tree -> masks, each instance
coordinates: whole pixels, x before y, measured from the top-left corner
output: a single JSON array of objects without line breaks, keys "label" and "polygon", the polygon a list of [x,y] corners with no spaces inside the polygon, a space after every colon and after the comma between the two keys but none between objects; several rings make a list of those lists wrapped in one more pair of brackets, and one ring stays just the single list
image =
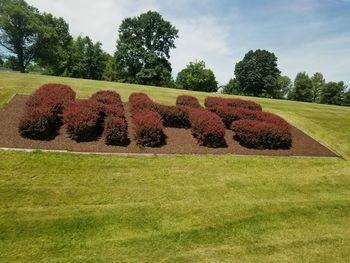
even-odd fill
[{"label": "tree", "polygon": [[276,89],[277,92],[275,96],[276,96],[276,98],[282,99],[288,97],[291,92],[292,88],[292,83],[291,79],[287,76],[279,76],[277,79],[277,83],[278,89]]},{"label": "tree", "polygon": [[312,94],[313,88],[313,84],[311,80],[308,75],[304,72],[300,72],[302,73],[298,73],[294,81],[294,86],[292,94],[292,99],[294,100],[301,101],[312,102],[313,98],[313,92]]},{"label": "tree", "polygon": [[217,91],[217,87],[218,83],[212,70],[206,68],[204,61],[190,62],[187,67],[178,73],[176,81],[178,86],[183,89],[190,90],[199,91],[212,92]]},{"label": "tree", "polygon": [[347,88],[343,81],[337,83],[335,82],[330,82],[323,86],[321,93],[320,102],[325,104],[342,105],[345,96],[346,88]]},{"label": "tree", "polygon": [[311,77],[312,85],[313,83],[312,94],[312,101],[315,102],[319,102],[320,100],[320,95],[321,91],[326,83],[324,78],[322,74],[322,73],[317,72]]},{"label": "tree", "polygon": [[90,79],[101,80],[103,77],[110,56],[101,49],[101,42],[93,43],[89,37],[83,37],[79,36],[75,41],[74,39],[69,51],[67,60],[65,63],[65,70],[64,75],[70,77]]},{"label": "tree", "polygon": [[275,98],[277,93],[275,89],[277,89],[277,79],[280,75],[280,71],[277,66],[277,58],[274,53],[264,50],[259,50],[254,51],[250,51],[244,56],[243,60],[237,63],[235,67],[235,74],[238,85],[239,92],[246,95],[261,96],[270,97]]},{"label": "tree", "polygon": [[70,36],[68,30],[68,26],[62,18],[58,19],[49,14],[42,14],[35,8],[29,5],[23,0],[0,0],[0,45],[5,48],[11,53],[16,55],[17,61],[17,67],[21,72],[25,72],[28,65],[33,61],[37,61],[44,65],[52,63],[56,58],[57,51],[62,47],[65,47],[70,40]]},{"label": "tree", "polygon": [[239,93],[237,80],[235,78],[231,78],[228,83],[224,87],[223,93],[225,94],[240,95],[242,94]]},{"label": "tree", "polygon": [[119,29],[119,38],[117,42],[117,50],[114,56],[116,79],[127,82],[158,86],[167,84],[171,79],[171,66],[169,61],[170,55],[170,50],[175,47],[174,41],[178,36],[178,30],[162,17],[159,13],[150,11],[137,17],[131,18],[126,18],[122,23]]}]

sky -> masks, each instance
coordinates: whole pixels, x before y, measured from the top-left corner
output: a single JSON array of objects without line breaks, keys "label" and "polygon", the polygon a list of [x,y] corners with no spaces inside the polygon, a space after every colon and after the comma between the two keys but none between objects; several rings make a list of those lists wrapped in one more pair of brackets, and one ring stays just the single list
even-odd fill
[{"label": "sky", "polygon": [[95,41],[100,41],[103,45],[103,49],[109,53],[114,55],[118,33],[118,28],[124,18],[137,16],[149,10],[157,11],[174,26],[179,30],[179,38],[175,41],[176,49],[171,51],[171,60],[174,76],[190,62],[197,60],[204,60],[207,66],[213,70],[220,84],[226,84],[234,75],[234,66],[249,50],[266,49],[275,53],[278,58],[278,65],[283,74],[293,79],[298,72],[306,72],[311,75],[317,72],[322,72],[327,81],[343,81],[350,86],[350,0],[219,0],[98,0],[27,0],[28,3],[36,7],[41,11],[49,12],[56,16],[62,17],[68,22],[72,36],[88,35]]}]

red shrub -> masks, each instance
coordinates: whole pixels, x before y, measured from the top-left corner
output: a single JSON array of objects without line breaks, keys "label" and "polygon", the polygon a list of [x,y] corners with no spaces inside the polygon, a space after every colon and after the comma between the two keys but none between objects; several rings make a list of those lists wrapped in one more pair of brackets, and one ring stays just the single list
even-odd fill
[{"label": "red shrub", "polygon": [[185,95],[182,95],[178,96],[176,101],[176,105],[181,106],[188,106],[194,108],[201,108],[201,106],[197,98],[192,96]]},{"label": "red shrub", "polygon": [[146,94],[142,93],[132,93],[129,98],[129,108],[132,115],[135,114],[140,111],[145,110],[154,110],[154,103]]},{"label": "red shrub", "polygon": [[105,116],[109,117],[110,116],[122,118],[125,118],[125,114],[124,107],[121,105],[107,105],[105,106],[104,107],[104,112]]},{"label": "red shrub", "polygon": [[122,103],[120,95],[114,91],[108,90],[106,91],[99,91],[96,93],[92,95],[91,99],[93,99],[100,103],[107,105],[116,104],[120,105]]},{"label": "red shrub", "polygon": [[63,118],[64,122],[67,126],[67,132],[72,139],[79,141],[88,141],[96,139],[98,136],[100,131],[99,126],[99,121],[100,117],[96,108],[98,108],[98,103],[94,100],[89,99],[87,100],[82,100],[74,103],[67,107],[63,114]]},{"label": "red shrub", "polygon": [[147,110],[142,110],[144,111],[140,111],[133,116],[133,120],[135,136],[137,143],[143,146],[151,147],[155,147],[163,145],[166,137],[164,133],[164,130],[162,122],[161,117],[158,113]]},{"label": "red shrub", "polygon": [[217,115],[213,113],[203,109],[193,109],[189,111],[189,115],[191,124],[191,129],[193,136],[197,139],[199,144],[202,145],[215,148],[225,146],[226,144],[224,136],[225,136],[225,125]]},{"label": "red shrub", "polygon": [[104,135],[106,144],[111,145],[118,145],[125,146],[129,143],[128,132],[128,126],[126,120],[123,118],[111,116],[108,116],[105,120],[105,124]]},{"label": "red shrub", "polygon": [[205,100],[205,106],[208,108],[212,108],[218,106],[224,106],[237,107],[249,109],[251,110],[262,111],[262,106],[252,101],[245,100],[239,99],[228,98],[212,97],[207,97]]},{"label": "red shrub", "polygon": [[187,111],[183,110],[181,107],[173,106],[168,106],[159,104],[155,104],[154,106],[154,110],[161,115],[164,126],[168,127],[185,128],[189,128],[190,126],[189,117]]},{"label": "red shrub", "polygon": [[291,147],[292,143],[292,137],[289,126],[279,126],[275,124],[263,121],[251,120],[240,120],[232,123],[231,129],[235,132],[234,138],[240,142],[243,146],[251,148],[264,149],[287,149]]},{"label": "red shrub", "polygon": [[56,134],[61,122],[60,114],[62,113],[64,107],[66,107],[74,101],[75,97],[75,93],[69,86],[58,84],[47,84],[42,86],[27,100],[25,112],[21,117],[19,123],[19,131],[22,136],[34,139],[49,139]]},{"label": "red shrub", "polygon": [[21,136],[33,139],[49,139],[56,134],[60,123],[57,118],[58,118],[56,114],[52,111],[50,107],[41,106],[32,108],[22,115],[19,121],[19,131]]}]

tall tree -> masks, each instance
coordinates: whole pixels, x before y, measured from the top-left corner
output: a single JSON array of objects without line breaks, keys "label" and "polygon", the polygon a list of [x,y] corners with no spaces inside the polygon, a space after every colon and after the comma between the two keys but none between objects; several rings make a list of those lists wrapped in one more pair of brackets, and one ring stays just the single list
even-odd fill
[{"label": "tall tree", "polygon": [[179,87],[183,89],[210,92],[217,91],[217,87],[218,83],[212,70],[206,68],[204,61],[200,61],[196,62],[190,62],[187,67],[178,73],[176,82]]},{"label": "tall tree", "polygon": [[312,94],[312,101],[315,102],[320,102],[320,95],[321,91],[323,88],[326,82],[324,78],[322,73],[318,72],[311,77],[312,85],[313,83]]},{"label": "tall tree", "polygon": [[170,50],[176,46],[174,42],[178,35],[178,30],[162,17],[159,13],[150,11],[137,17],[131,18],[126,18],[122,23],[119,29],[119,38],[117,42],[117,50],[114,57],[115,65],[116,78],[121,81],[158,86],[167,84],[171,79],[171,65],[169,61],[170,55]]},{"label": "tall tree", "polygon": [[78,78],[102,80],[110,56],[101,49],[101,42],[93,43],[89,37],[83,37],[79,36],[75,41],[74,39],[69,51],[67,60],[65,63],[65,70],[64,75],[66,76]]},{"label": "tall tree", "polygon": [[238,87],[238,84],[236,79],[235,78],[231,78],[229,81],[224,87],[223,93],[226,94],[238,95],[242,95],[244,94],[240,94]]},{"label": "tall tree", "polygon": [[291,92],[292,88],[292,83],[291,79],[287,76],[279,76],[277,79],[277,85],[278,89],[276,89],[276,98],[282,99],[288,97],[288,94]]},{"label": "tall tree", "polygon": [[261,49],[255,51],[251,50],[244,56],[243,60],[237,63],[235,67],[235,73],[236,79],[238,83],[238,87],[240,92],[246,95],[263,96],[275,98],[277,93],[275,89],[277,89],[277,79],[280,75],[280,71],[277,66],[277,58],[274,53],[272,53],[266,50],[259,50]]},{"label": "tall tree", "polygon": [[292,99],[299,101],[301,101],[312,102],[313,98],[313,92],[312,94],[313,88],[313,84],[311,80],[308,75],[304,72],[300,72],[302,73],[298,73],[294,81],[294,85]]},{"label": "tall tree", "polygon": [[0,0],[0,45],[7,49],[10,53],[15,54],[17,58],[18,68],[21,72],[25,72],[28,65],[35,60],[44,64],[50,64],[56,58],[55,55],[60,46],[63,47],[70,41],[70,36],[68,30],[68,26],[62,18],[58,19],[49,14],[42,14],[35,8],[29,5],[23,0]]},{"label": "tall tree", "polygon": [[345,97],[346,88],[347,88],[343,81],[337,83],[335,82],[330,82],[324,85],[321,91],[321,95],[320,100],[321,103],[337,105],[342,105],[343,102]]}]

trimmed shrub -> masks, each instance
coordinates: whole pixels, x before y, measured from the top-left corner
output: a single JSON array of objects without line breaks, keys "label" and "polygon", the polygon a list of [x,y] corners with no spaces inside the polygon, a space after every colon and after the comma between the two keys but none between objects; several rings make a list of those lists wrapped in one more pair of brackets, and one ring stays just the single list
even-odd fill
[{"label": "trimmed shrub", "polygon": [[147,110],[142,110],[144,111],[140,111],[133,116],[133,122],[134,126],[135,138],[138,144],[143,146],[152,147],[157,147],[162,146],[165,142],[166,137],[164,133],[164,130],[162,122],[161,117],[158,113]]},{"label": "trimmed shrub", "polygon": [[129,144],[128,131],[128,126],[126,120],[123,118],[112,116],[108,116],[105,120],[105,124],[104,135],[106,144],[110,145],[114,145],[125,146]]},{"label": "trimmed shrub", "polygon": [[142,93],[132,93],[129,97],[129,110],[130,108],[131,115],[133,115],[140,111],[145,110],[150,110],[150,111],[154,110],[154,103],[146,94]]},{"label": "trimmed shrub", "polygon": [[91,99],[87,99],[76,102],[67,107],[63,114],[63,118],[64,122],[67,126],[67,132],[71,138],[77,141],[88,141],[95,140],[99,135],[101,131],[99,125],[100,117],[98,113],[97,109],[99,105],[96,101]]},{"label": "trimmed shrub", "polygon": [[239,99],[228,98],[212,97],[207,97],[205,100],[205,106],[208,108],[212,108],[218,106],[225,106],[234,107],[245,108],[251,110],[262,111],[262,107],[259,104],[252,101],[245,100]]},{"label": "trimmed shrub", "polygon": [[121,98],[119,94],[114,91],[108,90],[106,91],[99,91],[92,95],[91,98],[92,99],[96,100],[98,102],[106,105],[117,104],[122,104]]},{"label": "trimmed shrub", "polygon": [[188,128],[190,127],[188,112],[184,110],[180,107],[174,106],[168,106],[159,104],[155,104],[154,106],[154,110],[161,115],[164,127]]},{"label": "trimmed shrub", "polygon": [[19,131],[21,136],[33,139],[50,139],[57,134],[57,132],[61,124],[61,116],[63,109],[72,103],[75,99],[75,93],[69,86],[58,84],[46,84],[42,86],[27,100],[24,114],[20,117],[19,124]]},{"label": "trimmed shrub", "polygon": [[51,107],[40,106],[36,108],[32,108],[22,115],[19,121],[19,129],[20,135],[27,138],[44,140],[46,139],[50,139],[57,134],[57,131],[60,125],[57,115],[51,110]]},{"label": "trimmed shrub", "polygon": [[192,134],[197,140],[199,144],[205,146],[214,148],[226,146],[225,138],[225,125],[217,115],[213,113],[203,109],[193,109],[189,111],[189,116],[191,124],[191,130]]},{"label": "trimmed shrub", "polygon": [[192,96],[185,95],[182,95],[178,96],[176,101],[176,105],[181,106],[186,106],[194,108],[201,108],[201,106],[197,98]]},{"label": "trimmed shrub", "polygon": [[252,120],[240,120],[232,123],[231,129],[235,132],[234,139],[240,142],[240,144],[246,147],[260,149],[289,149],[292,144],[292,137],[291,132],[289,126],[283,125],[279,126],[275,124],[264,121]]}]

